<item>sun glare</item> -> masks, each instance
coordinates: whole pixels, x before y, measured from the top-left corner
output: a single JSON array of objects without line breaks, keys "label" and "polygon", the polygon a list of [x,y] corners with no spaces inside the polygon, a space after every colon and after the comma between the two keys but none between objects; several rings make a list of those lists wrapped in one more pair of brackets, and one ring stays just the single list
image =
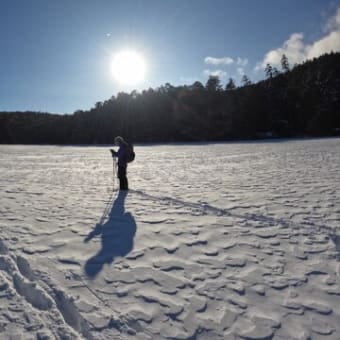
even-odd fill
[{"label": "sun glare", "polygon": [[120,83],[124,85],[134,85],[142,81],[145,77],[146,67],[145,62],[141,54],[134,51],[129,50],[125,50],[117,53],[113,58],[112,65],[112,70],[114,78]]}]

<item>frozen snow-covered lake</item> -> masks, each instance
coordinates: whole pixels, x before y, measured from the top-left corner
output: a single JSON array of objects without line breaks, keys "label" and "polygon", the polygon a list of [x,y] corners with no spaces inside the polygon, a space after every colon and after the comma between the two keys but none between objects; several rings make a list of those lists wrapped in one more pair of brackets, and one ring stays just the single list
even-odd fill
[{"label": "frozen snow-covered lake", "polygon": [[135,146],[136,160],[128,167],[130,190],[127,196],[111,189],[117,188],[117,181],[113,182],[113,166],[108,147],[0,146],[0,339],[37,339],[340,339],[340,139],[321,139],[266,142]]}]

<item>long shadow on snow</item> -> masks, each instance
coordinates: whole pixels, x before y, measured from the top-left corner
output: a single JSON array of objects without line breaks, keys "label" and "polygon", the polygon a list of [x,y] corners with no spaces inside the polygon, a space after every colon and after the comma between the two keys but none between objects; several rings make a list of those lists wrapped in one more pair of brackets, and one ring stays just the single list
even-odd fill
[{"label": "long shadow on snow", "polygon": [[89,278],[95,278],[102,269],[105,263],[112,263],[116,257],[122,257],[127,255],[133,248],[134,238],[136,231],[136,222],[130,212],[125,212],[124,204],[127,195],[127,191],[120,191],[112,206],[111,212],[109,213],[108,220],[104,223],[104,214],[101,220],[92,231],[88,234],[84,240],[85,244],[95,237],[101,237],[101,249],[95,255],[88,259],[84,267],[84,271]]}]

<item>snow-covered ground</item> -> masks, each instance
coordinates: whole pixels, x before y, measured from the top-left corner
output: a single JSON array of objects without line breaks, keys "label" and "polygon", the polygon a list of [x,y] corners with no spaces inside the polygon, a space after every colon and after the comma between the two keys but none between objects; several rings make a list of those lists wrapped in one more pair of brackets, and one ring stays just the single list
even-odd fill
[{"label": "snow-covered ground", "polygon": [[294,339],[340,339],[340,139],[213,144],[153,145],[135,147],[137,156],[128,171],[131,190],[126,195],[113,190],[112,160],[107,147],[5,146],[0,146],[0,339]]}]

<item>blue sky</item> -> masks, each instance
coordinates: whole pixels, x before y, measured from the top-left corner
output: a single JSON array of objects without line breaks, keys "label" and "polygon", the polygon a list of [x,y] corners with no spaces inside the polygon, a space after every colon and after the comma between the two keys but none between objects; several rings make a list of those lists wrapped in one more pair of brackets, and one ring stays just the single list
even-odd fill
[{"label": "blue sky", "polygon": [[[79,109],[86,110],[94,106],[97,101],[103,101],[122,91],[129,92],[134,89],[141,91],[150,87],[155,88],[166,83],[174,85],[191,84],[197,80],[205,83],[210,74],[219,74],[224,85],[231,76],[238,84],[244,73],[254,82],[264,78],[263,66],[268,62],[278,66],[281,55],[285,52],[291,65],[330,51],[340,51],[340,0],[184,0],[1,0],[0,5],[0,111],[29,110],[57,113],[71,113]],[[144,80],[137,84],[128,87],[114,80],[111,68],[113,56],[124,48],[136,51],[145,59],[147,71]]]}]

